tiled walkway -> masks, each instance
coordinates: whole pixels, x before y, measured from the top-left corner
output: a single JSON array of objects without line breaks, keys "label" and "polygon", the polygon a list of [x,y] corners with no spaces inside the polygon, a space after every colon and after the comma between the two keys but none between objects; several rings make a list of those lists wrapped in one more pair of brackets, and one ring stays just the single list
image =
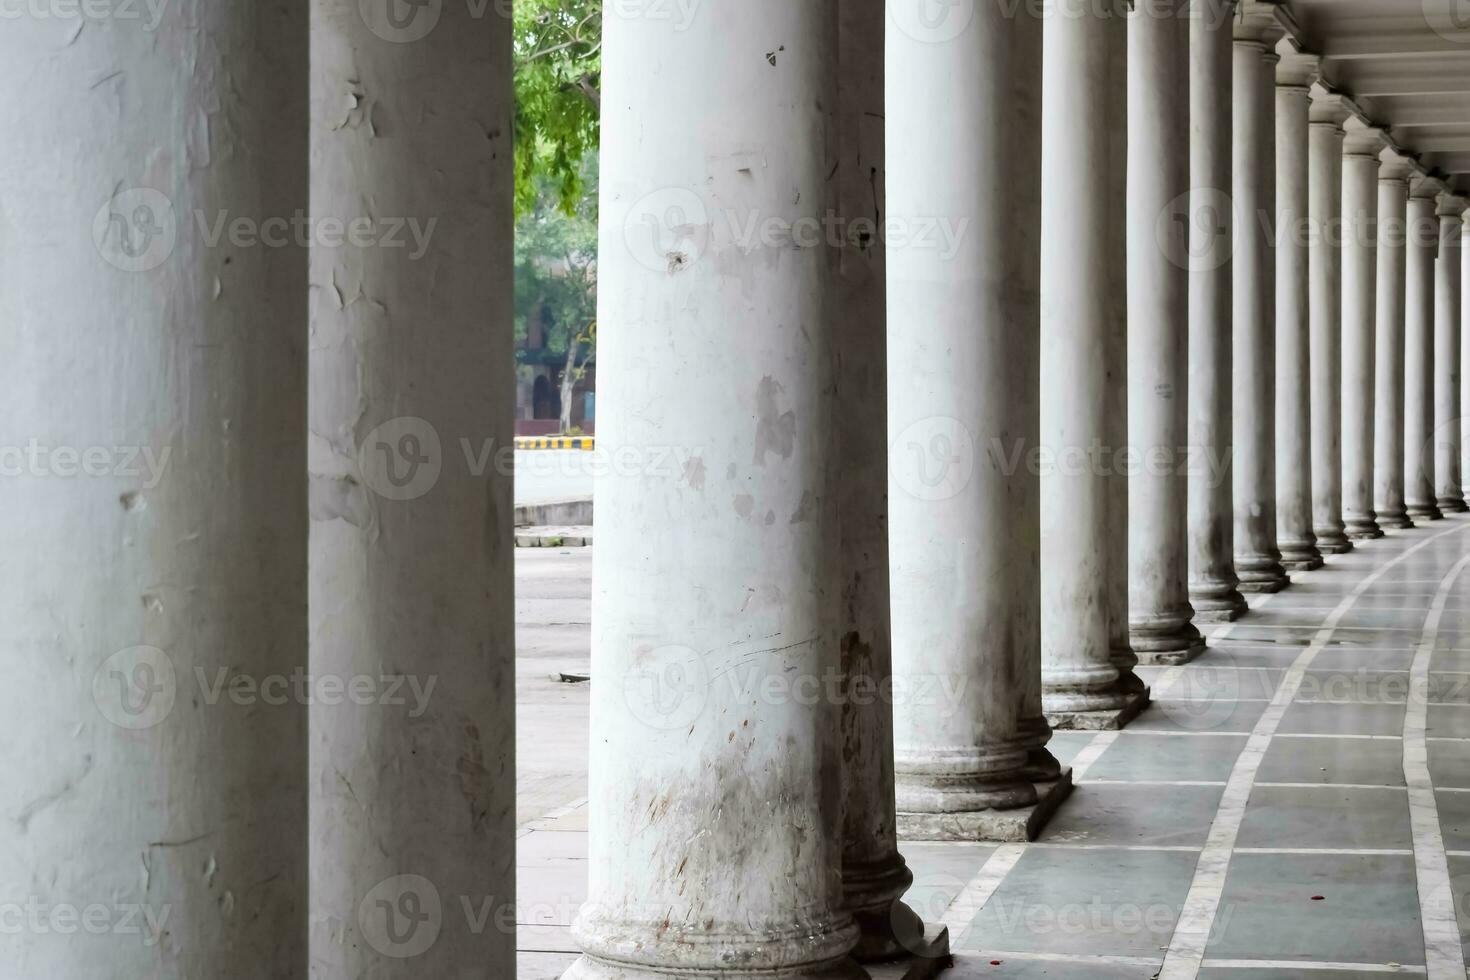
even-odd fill
[{"label": "tiled walkway", "polygon": [[[1057,734],[1052,747],[1073,768],[1078,788],[1037,842],[1029,845],[910,844],[903,848],[917,879],[907,899],[928,921],[948,924],[959,957],[947,977],[1149,978],[1365,978],[1397,973],[1463,980],[1470,914],[1470,517],[1456,517],[1366,543],[1315,572],[1297,574],[1289,591],[1252,600],[1252,612],[1240,622],[1211,630],[1209,652],[1187,667],[1142,669],[1157,702],[1124,733]],[[555,977],[573,957],[565,928],[585,888],[585,808],[573,807],[524,827],[521,841],[522,979]]]}]

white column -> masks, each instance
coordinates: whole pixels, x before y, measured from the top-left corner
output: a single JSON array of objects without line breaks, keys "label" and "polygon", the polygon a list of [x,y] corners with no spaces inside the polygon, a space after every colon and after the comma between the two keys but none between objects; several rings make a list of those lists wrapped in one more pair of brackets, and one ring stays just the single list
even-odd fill
[{"label": "white column", "polygon": [[1116,47],[1126,48],[1126,21],[1083,0],[1055,0],[1044,21],[1042,136],[1040,375],[1045,379],[1040,414],[1040,445],[1057,463],[1041,476],[1041,636],[1044,703],[1047,714],[1065,728],[1096,725],[1076,713],[1122,712],[1139,683],[1128,667],[1123,675],[1111,657],[1108,600],[1109,548],[1114,542],[1107,523],[1113,454],[1120,448],[1107,443],[1111,346],[1115,344],[1111,308],[1096,297],[1108,295],[1113,263],[1110,192],[1122,195],[1125,185],[1111,176],[1112,129],[1125,125],[1126,95],[1107,84]]},{"label": "white column", "polygon": [[[1128,133],[1127,120],[1128,34],[1127,16],[1108,22],[1112,36],[1109,46],[1107,85],[1112,91],[1123,94],[1119,123],[1109,128],[1106,181],[1095,186],[1094,193],[1100,193],[1105,201],[1110,257],[1104,293],[1096,300],[1108,309],[1107,338],[1103,353],[1107,380],[1105,391],[1104,445],[1121,449],[1128,445],[1128,320],[1127,205]],[[1107,470],[1105,517],[1108,530],[1105,577],[1111,659],[1126,681],[1139,661],[1131,645],[1129,566],[1129,471],[1115,453]]]},{"label": "white column", "polygon": [[1436,370],[1434,447],[1436,502],[1443,513],[1460,513],[1468,510],[1461,481],[1461,345],[1461,257],[1462,215],[1466,205],[1462,199],[1446,194],[1439,197],[1437,211],[1440,224],[1439,250],[1436,265],[1435,365]]},{"label": "white column", "polygon": [[1310,323],[1313,519],[1319,552],[1338,555],[1353,549],[1342,522],[1342,367],[1341,308],[1341,215],[1343,123],[1352,112],[1341,97],[1314,86],[1310,111],[1309,144],[1309,227]]},{"label": "white column", "polygon": [[[826,680],[840,677],[837,622],[833,365],[837,250],[827,245],[822,225],[835,204],[837,23],[833,2],[708,4],[689,22],[611,15],[605,18],[599,317],[599,447],[632,464],[612,467],[597,482],[591,743],[589,897],[572,930],[585,955],[563,976],[577,980],[731,977],[772,971],[791,977],[862,977],[849,957],[859,933],[843,904],[841,709]],[[720,78],[720,86],[688,84],[699,77]]]},{"label": "white column", "polygon": [[862,931],[854,955],[861,961],[888,959],[920,948],[925,925],[900,899],[914,878],[898,849],[895,804],[892,697],[880,693],[891,690],[892,664],[888,528],[886,249],[877,221],[886,215],[884,129],[884,7],[855,0],[839,0],[839,112],[838,215],[845,220],[840,244],[838,322],[844,325],[836,354],[840,478],[836,486],[840,545],[838,638],[843,671],[842,734],[845,813],[842,862],[845,903]]},{"label": "white column", "polygon": [[311,495],[310,588],[312,671],[322,677],[407,676],[403,690],[427,692],[400,708],[356,697],[322,701],[311,709],[311,948],[313,969],[335,976],[415,977],[514,972],[515,936],[503,927],[481,928],[459,911],[464,901],[504,922],[515,904],[514,563],[510,527],[512,480],[502,465],[470,466],[470,458],[510,444],[514,401],[512,308],[511,30],[503,17],[474,17],[462,4],[395,23],[382,3],[360,12],[357,0],[319,0],[311,5],[312,222],[355,228],[399,215],[431,229],[419,251],[350,243],[311,251],[310,452]]},{"label": "white column", "polygon": [[1128,197],[1128,394],[1129,444],[1140,460],[1129,486],[1130,534],[1130,621],[1132,644],[1142,659],[1179,661],[1197,654],[1203,646],[1188,598],[1187,484],[1176,455],[1187,437],[1187,362],[1188,272],[1177,256],[1188,254],[1186,223],[1173,217],[1189,197],[1189,23],[1182,0],[1139,0],[1129,18],[1128,107],[1129,130]]},{"label": "white column", "polygon": [[1233,483],[1224,465],[1232,454],[1232,308],[1232,256],[1235,221],[1232,204],[1232,18],[1222,15],[1215,0],[1193,0],[1190,21],[1190,97],[1189,316],[1188,445],[1198,458],[1188,475],[1189,598],[1198,622],[1229,622],[1247,610],[1234,567]]},{"label": "white column", "polygon": [[1435,493],[1433,439],[1435,408],[1435,268],[1439,234],[1436,201],[1444,185],[1420,172],[1413,181],[1407,206],[1408,222],[1406,273],[1405,346],[1405,423],[1404,446],[1405,499],[1408,516],[1414,520],[1442,520]]},{"label": "white column", "polygon": [[1242,592],[1276,592],[1289,584],[1276,539],[1275,430],[1275,256],[1270,224],[1275,219],[1275,41],[1281,34],[1268,10],[1252,3],[1234,26],[1234,200],[1240,223],[1233,269],[1233,372],[1235,565]]},{"label": "white column", "polygon": [[1286,570],[1313,570],[1323,564],[1312,526],[1310,360],[1310,286],[1308,250],[1309,208],[1309,87],[1318,70],[1314,56],[1287,53],[1276,69],[1276,350],[1275,369],[1277,544]]},{"label": "white column", "polygon": [[895,714],[900,834],[912,837],[975,837],[991,821],[986,812],[1027,807],[1039,798],[1031,781],[1042,739],[1022,721],[1028,713],[1030,674],[1040,675],[1039,484],[1026,456],[1038,439],[1041,23],[1023,9],[1013,16],[991,4],[950,8],[940,27],[890,6],[886,104],[890,221],[902,228],[940,217],[962,231],[946,252],[912,239],[889,249],[890,525],[895,676],[902,682],[941,682],[964,696],[940,707],[900,698]]},{"label": "white column", "polygon": [[1470,322],[1470,289],[1465,284],[1470,281],[1470,211],[1462,212],[1462,236],[1460,244],[1461,268],[1461,467],[1462,490],[1469,505],[1470,503],[1470,442],[1467,443],[1466,418],[1470,416],[1470,385],[1464,382],[1466,368],[1470,368],[1470,342],[1466,341],[1464,334],[1466,324]]},{"label": "white column", "polygon": [[[8,16],[0,30],[0,190],[4,245],[0,268],[0,446],[7,449],[0,515],[0,603],[5,631],[0,709],[5,725],[0,872],[0,976],[303,978],[307,975],[307,713],[297,680],[306,672],[306,252],[285,229],[307,205],[306,6],[199,1],[158,10],[159,19]],[[42,910],[36,928],[15,917],[27,908]]]},{"label": "white column", "polygon": [[1382,537],[1373,507],[1376,288],[1379,154],[1386,148],[1383,130],[1354,123],[1348,128],[1345,139],[1342,179],[1343,226],[1342,231],[1342,510],[1346,533],[1353,541]]},{"label": "white column", "polygon": [[1376,387],[1375,396],[1373,502],[1380,528],[1412,528],[1405,505],[1404,480],[1405,334],[1407,250],[1407,205],[1413,158],[1391,148],[1384,151],[1378,180],[1378,215],[1377,302],[1375,356]]}]

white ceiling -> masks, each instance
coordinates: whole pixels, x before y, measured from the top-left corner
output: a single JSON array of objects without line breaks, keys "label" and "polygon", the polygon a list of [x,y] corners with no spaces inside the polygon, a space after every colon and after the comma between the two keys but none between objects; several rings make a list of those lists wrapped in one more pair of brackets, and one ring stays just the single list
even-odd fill
[{"label": "white ceiling", "polygon": [[1387,127],[1395,143],[1416,154],[1426,167],[1447,175],[1460,194],[1470,193],[1470,0],[1290,0],[1285,4],[1299,28],[1302,47],[1321,56],[1323,81],[1352,97],[1373,122]]}]

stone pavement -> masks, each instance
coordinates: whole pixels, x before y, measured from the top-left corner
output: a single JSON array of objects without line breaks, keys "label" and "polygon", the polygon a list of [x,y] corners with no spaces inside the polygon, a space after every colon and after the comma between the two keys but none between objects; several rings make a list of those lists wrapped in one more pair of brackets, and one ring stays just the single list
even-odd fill
[{"label": "stone pavement", "polygon": [[[1035,843],[1010,845],[914,843],[903,848],[917,879],[906,900],[932,925],[948,925],[958,962],[946,977],[1165,978],[1207,977],[1216,980],[1376,977],[1391,973],[1462,979],[1470,907],[1470,517],[1460,516],[1365,542],[1320,570],[1295,574],[1287,592],[1251,598],[1252,612],[1236,623],[1210,628],[1210,651],[1190,665],[1141,669],[1156,702],[1123,732],[1057,733],[1051,746],[1077,779],[1077,790]],[[521,979],[556,977],[576,956],[567,929],[586,888],[585,737],[586,685],[553,685],[548,670],[586,664],[587,605],[591,553],[524,552],[520,553],[522,812],[519,855]]]}]

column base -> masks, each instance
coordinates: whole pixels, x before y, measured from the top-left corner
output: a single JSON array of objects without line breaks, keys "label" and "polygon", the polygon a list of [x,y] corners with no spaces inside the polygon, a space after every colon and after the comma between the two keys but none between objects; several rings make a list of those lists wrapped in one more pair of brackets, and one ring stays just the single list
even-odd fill
[{"label": "column base", "polygon": [[844,957],[841,961],[776,970],[751,971],[736,969],[724,970],[690,968],[673,963],[668,968],[652,969],[633,964],[603,960],[584,954],[562,975],[561,980],[778,980],[870,980],[871,975],[853,959]]},{"label": "column base", "polygon": [[1129,627],[1127,639],[1141,664],[1176,663],[1183,664],[1185,660],[1162,661],[1157,659],[1159,654],[1185,654],[1190,651],[1195,651],[1190,660],[1194,660],[1204,648],[1204,638],[1191,620],[1195,618],[1193,613],[1182,624],[1178,619],[1165,626],[1140,626],[1136,623]]},{"label": "column base", "polygon": [[947,927],[938,926],[926,930],[912,954],[906,958],[885,963],[868,965],[868,973],[871,980],[932,980],[954,964],[950,950],[950,941]]},{"label": "column base", "polygon": [[1046,718],[1054,730],[1097,731],[1120,730],[1137,717],[1150,704],[1150,690],[1144,685],[1141,690],[1133,690],[1124,695],[1122,706],[1103,710],[1068,710],[1048,711]]},{"label": "column base", "polygon": [[861,964],[887,963],[906,959],[924,947],[925,926],[920,916],[902,901],[895,901],[891,909],[881,910],[854,911],[853,916],[860,930],[859,942],[850,955]]},{"label": "column base", "polygon": [[1195,645],[1184,649],[1172,650],[1140,651],[1140,664],[1146,666],[1176,666],[1186,664],[1200,657],[1206,650],[1206,642],[1202,636]]},{"label": "column base", "polygon": [[1451,496],[1439,496],[1436,502],[1439,509],[1443,514],[1456,513],[1464,513],[1470,510],[1470,505],[1467,504],[1463,497]]},{"label": "column base", "polygon": [[1300,541],[1278,542],[1278,548],[1281,554],[1281,563],[1286,572],[1299,571],[1310,571],[1323,567],[1324,560],[1314,540],[1306,542]]},{"label": "column base", "polygon": [[1350,553],[1353,549],[1353,545],[1346,535],[1342,527],[1318,527],[1314,529],[1317,540],[1317,548],[1322,555]]},{"label": "column base", "polygon": [[1384,534],[1375,518],[1355,518],[1346,522],[1345,532],[1348,538],[1355,541],[1364,540],[1373,540],[1382,538]]},{"label": "column base", "polygon": [[1190,603],[1194,609],[1193,622],[1198,623],[1213,624],[1233,622],[1246,612],[1248,608],[1245,598],[1238,589],[1233,586],[1224,591],[1214,588],[1190,592]]},{"label": "column base", "polygon": [[902,958],[914,952],[923,939],[925,926],[920,916],[901,900],[913,881],[913,875],[896,846],[887,859],[865,864],[843,863],[844,901],[859,930],[858,942],[851,954],[860,963],[880,962]]},{"label": "column base", "polygon": [[1410,529],[1415,526],[1406,511],[1391,513],[1381,513],[1378,518],[1379,528],[1397,530]]},{"label": "column base", "polygon": [[1059,762],[1046,746],[1051,737],[1051,727],[1042,715],[1022,719],[1020,723],[1022,738],[1027,750],[1026,761],[1020,771],[1020,777],[1032,783],[1047,782],[1058,778],[1062,768]]},{"label": "column base", "polygon": [[1236,561],[1237,573],[1240,580],[1239,588],[1241,592],[1255,594],[1269,594],[1281,591],[1290,585],[1290,579],[1283,564],[1277,558],[1251,557],[1237,557]]},{"label": "column base", "polygon": [[1414,521],[1435,521],[1444,519],[1444,515],[1435,504],[1412,504],[1408,506],[1407,511],[1409,518]]},{"label": "column base", "polygon": [[899,812],[897,816],[898,835],[901,840],[916,841],[988,841],[1008,843],[1032,842],[1073,789],[1071,769],[1067,767],[1056,781],[1034,784],[1035,803],[1026,807],[1002,810],[993,809],[958,812]]}]

